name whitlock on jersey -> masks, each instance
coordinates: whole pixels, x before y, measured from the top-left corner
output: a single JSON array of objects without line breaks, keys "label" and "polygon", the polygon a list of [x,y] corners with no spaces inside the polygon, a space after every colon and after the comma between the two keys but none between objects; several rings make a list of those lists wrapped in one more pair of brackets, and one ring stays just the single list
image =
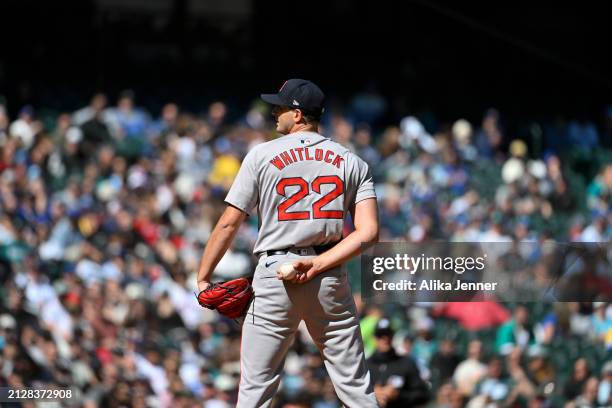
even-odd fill
[{"label": "name whitlock on jersey", "polygon": [[260,230],[254,249],[255,254],[270,250],[328,244],[342,239],[343,222],[351,206],[364,199],[376,198],[370,168],[363,160],[343,146],[314,132],[296,132],[256,146],[247,154],[225,200],[229,204],[249,213],[257,206]]}]

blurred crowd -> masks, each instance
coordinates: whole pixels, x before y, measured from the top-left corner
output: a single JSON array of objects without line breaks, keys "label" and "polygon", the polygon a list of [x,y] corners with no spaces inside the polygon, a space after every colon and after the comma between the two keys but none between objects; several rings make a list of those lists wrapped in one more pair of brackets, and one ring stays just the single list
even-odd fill
[{"label": "blurred crowd", "polygon": [[[234,407],[239,379],[240,325],[199,306],[195,300],[195,275],[203,247],[224,206],[223,199],[250,147],[276,137],[267,106],[256,102],[241,115],[231,114],[228,105],[214,101],[205,112],[190,113],[173,103],[165,104],[157,116],[138,106],[133,92],[124,90],[112,104],[104,94],[95,94],[88,105],[73,112],[39,115],[34,107],[25,106],[12,118],[4,105],[0,106],[0,386],[73,387],[78,391],[77,406]],[[358,94],[343,110],[332,109],[321,123],[321,133],[352,149],[372,166],[379,198],[382,241],[400,240],[419,243],[435,240],[502,242],[533,240],[608,242],[612,236],[612,154],[600,146],[612,135],[612,109],[602,127],[584,120],[535,124],[527,141],[505,133],[502,114],[491,108],[476,125],[462,118],[448,125],[408,116],[388,126],[379,126],[386,101],[379,96]],[[375,377],[377,395],[383,406],[476,407],[531,406],[612,407],[612,366],[604,362],[612,342],[612,309],[605,301],[525,306],[492,302],[380,308],[363,306],[356,291],[364,338]],[[316,348],[302,327],[288,357],[276,407],[340,408]],[[254,260],[250,253],[257,234],[257,216],[244,223],[234,243],[215,271],[215,279],[224,280],[253,273]],[[610,279],[610,251],[595,267],[601,279]],[[396,375],[382,372],[390,360],[403,369]],[[483,324],[473,324],[474,316],[492,317]]]}]

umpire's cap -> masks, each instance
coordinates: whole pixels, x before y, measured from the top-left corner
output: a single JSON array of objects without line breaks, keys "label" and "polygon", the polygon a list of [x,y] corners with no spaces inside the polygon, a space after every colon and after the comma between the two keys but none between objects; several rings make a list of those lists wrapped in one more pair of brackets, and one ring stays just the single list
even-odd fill
[{"label": "umpire's cap", "polygon": [[393,337],[394,333],[393,329],[392,329],[390,320],[386,318],[381,318],[377,323],[374,333],[375,337],[381,337],[386,336]]},{"label": "umpire's cap", "polygon": [[322,114],[325,95],[317,85],[310,81],[302,79],[288,79],[283,85],[277,94],[261,94],[261,98],[265,101],[273,105],[292,107],[317,116]]}]

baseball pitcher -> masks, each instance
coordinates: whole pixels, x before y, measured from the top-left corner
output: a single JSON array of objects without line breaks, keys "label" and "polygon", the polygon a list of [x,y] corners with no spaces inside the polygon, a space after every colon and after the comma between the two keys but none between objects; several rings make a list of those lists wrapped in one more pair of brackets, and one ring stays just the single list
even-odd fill
[{"label": "baseball pitcher", "polygon": [[[210,280],[216,266],[230,245],[239,227],[249,213],[256,210],[259,218],[259,232],[254,251],[259,260],[254,274],[252,286],[254,296],[247,309],[242,328],[241,359],[241,376],[237,407],[269,407],[277,390],[286,355],[298,326],[302,319],[320,351],[338,397],[347,408],[365,408],[377,406],[368,370],[365,363],[359,323],[344,264],[350,258],[360,253],[362,243],[372,243],[378,239],[378,210],[371,174],[366,163],[344,147],[317,133],[319,119],[323,109],[324,94],[313,82],[299,79],[287,80],[278,93],[261,95],[263,100],[273,105],[273,114],[277,122],[277,131],[285,136],[256,146],[248,153],[225,200],[228,205],[216,226],[204,251],[198,275],[198,289],[203,292],[213,285]],[[343,239],[343,222],[349,212],[356,229]]]}]

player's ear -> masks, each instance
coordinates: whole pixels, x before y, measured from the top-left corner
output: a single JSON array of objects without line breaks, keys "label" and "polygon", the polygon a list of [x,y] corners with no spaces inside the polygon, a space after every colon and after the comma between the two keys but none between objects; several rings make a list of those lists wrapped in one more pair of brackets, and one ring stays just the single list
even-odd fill
[{"label": "player's ear", "polygon": [[297,124],[298,123],[302,122],[304,118],[304,114],[303,113],[300,109],[295,109],[293,110],[294,114],[294,120]]}]

